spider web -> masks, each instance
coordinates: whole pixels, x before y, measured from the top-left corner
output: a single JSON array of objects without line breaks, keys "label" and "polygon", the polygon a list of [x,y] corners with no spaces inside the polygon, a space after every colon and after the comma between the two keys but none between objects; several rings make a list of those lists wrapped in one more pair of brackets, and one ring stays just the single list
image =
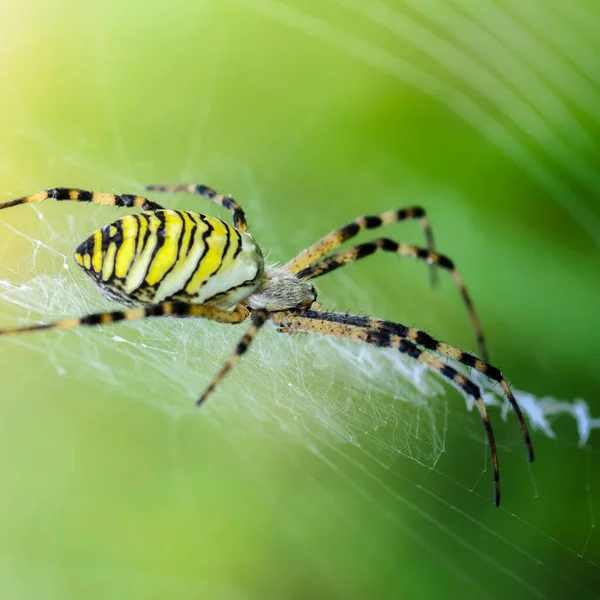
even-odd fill
[{"label": "spider web", "polygon": [[[234,347],[242,328],[167,318],[107,327],[57,331],[1,339],[5,364],[3,401],[11,410],[40,394],[59,411],[47,433],[61,431],[55,420],[70,420],[60,390],[104,416],[123,403],[132,422],[124,424],[125,436],[134,436],[136,415],[159,421],[170,470],[169,488],[181,513],[198,513],[203,481],[221,520],[249,514],[238,504],[226,505],[226,494],[206,483],[211,475],[236,492],[235,476],[246,477],[249,510],[268,516],[276,526],[242,529],[231,543],[235,549],[258,536],[261,543],[252,566],[258,571],[284,547],[286,557],[302,566],[281,567],[283,574],[313,574],[325,597],[353,597],[377,587],[366,570],[348,574],[356,565],[343,547],[332,554],[319,547],[318,528],[361,544],[362,555],[394,589],[412,590],[397,583],[399,563],[417,568],[427,560],[467,597],[501,597],[488,587],[490,571],[501,587],[525,597],[557,598],[574,588],[579,598],[600,598],[600,544],[596,527],[598,452],[591,443],[600,421],[594,398],[559,398],[512,387],[534,433],[540,463],[569,456],[571,467],[556,474],[527,464],[516,421],[495,386],[470,372],[484,391],[498,439],[504,498],[520,498],[497,511],[487,510],[492,498],[491,474],[483,432],[473,407],[435,375],[395,352],[310,336],[282,336],[266,326],[250,351],[199,415],[192,405]],[[372,69],[385,72],[443,102],[535,181],[596,247],[600,242],[600,218],[573,190],[572,179],[587,191],[597,189],[598,175],[583,159],[591,134],[557,98],[568,91],[546,86],[544,69],[567,72],[576,82],[578,108],[599,123],[600,82],[584,70],[600,41],[586,25],[584,5],[565,16],[559,6],[547,16],[565,44],[557,54],[550,53],[534,10],[490,3],[478,12],[468,3],[406,2],[401,9],[392,2],[340,0],[314,13],[292,3],[267,0],[235,0],[230,10],[304,34],[311,45],[324,43]],[[73,249],[91,231],[124,213],[113,208],[45,203],[4,212],[0,225],[0,315],[2,326],[33,323],[117,308],[103,299],[72,260]],[[9,139],[34,141],[41,175],[24,171],[19,159],[5,152],[0,161],[5,175],[15,172],[20,194],[89,177],[89,188],[135,192],[146,183],[163,183],[142,160],[153,162],[150,151],[139,159],[127,141],[137,133],[117,103],[121,76],[107,43],[98,35],[92,44],[95,68],[91,80],[113,156],[100,155],[86,136],[58,135],[51,121],[41,124],[23,100],[26,84],[12,83],[3,90],[11,108],[3,129]],[[245,194],[237,194],[272,261],[288,259],[290,243],[277,227],[288,211],[264,198],[288,167],[308,130],[318,129],[332,92],[325,90],[314,95],[310,109],[293,106],[295,126],[279,134],[278,153],[268,156],[269,170],[248,166],[233,154],[219,157]],[[260,575],[246,581],[239,562],[221,563],[217,574],[192,576],[102,559],[76,563],[88,590],[135,589],[141,598],[158,590],[179,598],[189,594],[228,598],[277,596]],[[33,598],[42,587],[66,598],[74,588],[65,575],[74,562],[68,553],[53,561],[22,544],[8,546],[0,560],[5,593]],[[196,167],[219,100],[224,99],[222,58],[232,40],[217,42],[206,82],[207,94],[184,128],[187,146],[175,150],[168,180],[201,181]],[[408,39],[447,75],[425,70],[374,43],[370,35],[333,16],[348,15],[387,31],[392,39]],[[341,272],[333,285],[323,282],[325,300],[375,311],[377,304],[352,272]],[[52,480],[57,503],[84,497],[73,492],[71,466],[77,453],[66,435],[64,469]],[[529,92],[548,103],[535,112],[494,72],[507,67]],[[507,52],[488,30],[489,20],[502,19],[510,23],[515,51]],[[499,65],[473,63],[473,51],[482,40],[498,46]],[[452,192],[433,188],[413,173],[404,172],[406,189],[428,186],[428,192],[452,202]],[[531,69],[521,52],[540,45],[554,59]],[[209,211],[203,201],[165,197],[164,204]],[[454,27],[472,32],[462,48],[447,39]],[[73,418],[76,439],[90,434],[90,423]],[[530,152],[523,136],[549,148],[547,157]],[[216,6],[202,2],[203,17],[219,21]],[[569,479],[569,496],[555,492],[558,476]],[[206,454],[224,470],[220,473],[200,464]],[[37,522],[47,529],[58,506],[51,503],[49,514]],[[503,129],[497,112],[514,115],[512,126]],[[569,513],[556,500],[569,503],[578,520],[568,527]],[[295,248],[314,240],[296,233],[292,234]],[[209,528],[195,530],[216,544],[216,536]],[[320,588],[297,582],[306,597]],[[110,8],[96,14],[106,28]],[[216,459],[215,445],[230,459]],[[491,109],[480,97],[499,103]],[[305,505],[287,493],[288,485]],[[217,544],[217,556],[228,548]],[[339,224],[331,211],[331,227]],[[44,499],[51,492],[36,490]]]}]

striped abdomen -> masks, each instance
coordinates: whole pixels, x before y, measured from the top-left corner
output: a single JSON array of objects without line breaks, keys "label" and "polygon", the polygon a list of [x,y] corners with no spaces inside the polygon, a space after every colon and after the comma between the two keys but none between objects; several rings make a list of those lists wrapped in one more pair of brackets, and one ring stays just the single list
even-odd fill
[{"label": "striped abdomen", "polygon": [[107,297],[127,304],[154,303],[169,299],[212,304],[224,308],[232,306],[251,293],[261,282],[263,271],[263,257],[251,235],[238,230],[218,219],[196,213],[172,210],[157,210],[126,216],[96,231],[76,249],[75,260],[99,286]]}]

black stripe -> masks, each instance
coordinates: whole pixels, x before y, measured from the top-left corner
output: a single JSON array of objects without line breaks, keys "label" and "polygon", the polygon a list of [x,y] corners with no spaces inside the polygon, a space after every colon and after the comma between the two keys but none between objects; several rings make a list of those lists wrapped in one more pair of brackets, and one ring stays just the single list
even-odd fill
[{"label": "black stripe", "polygon": [[439,255],[438,265],[442,267],[450,270],[454,270],[454,265],[452,261],[450,259],[443,255]]},{"label": "black stripe", "polygon": [[420,345],[426,348],[435,350],[437,346],[437,341],[430,335],[423,331],[418,331],[415,342]]},{"label": "black stripe", "polygon": [[454,378],[457,373],[456,369],[453,368],[448,365],[444,365],[440,370],[440,373],[454,382]]},{"label": "black stripe", "polygon": [[371,328],[372,326],[368,317],[364,317],[345,313],[324,312],[309,310],[305,310],[298,313],[303,317],[348,325]]},{"label": "black stripe", "polygon": [[[146,223],[146,228],[144,233],[144,237],[142,242],[140,256],[148,242],[149,238],[151,234],[150,225],[150,215],[138,214],[133,215],[140,219],[144,219]],[[136,238],[136,254],[137,252],[137,244],[139,240],[139,233],[140,229]]]},{"label": "black stripe", "polygon": [[116,229],[116,232],[112,239],[117,244],[117,248],[121,246],[124,240],[123,233],[123,224],[121,218],[113,223]]},{"label": "black stripe", "polygon": [[386,251],[391,252],[397,252],[399,248],[399,244],[396,242],[388,238],[381,238],[380,243],[381,241],[381,248]]},{"label": "black stripe", "polygon": [[68,188],[55,188],[47,190],[48,197],[55,200],[59,201],[66,200],[70,200],[69,192],[72,191]]},{"label": "black stripe", "polygon": [[344,241],[356,235],[360,231],[360,227],[356,222],[352,222],[341,228],[338,231],[342,240]]},{"label": "black stripe", "polygon": [[[372,254],[377,250],[378,246],[376,242],[370,242],[355,246],[356,256],[355,260],[358,260],[364,257],[368,256]],[[332,260],[332,263],[335,264],[335,260]],[[341,265],[336,266],[342,266]]]},{"label": "black stripe", "polygon": [[[94,235],[92,234],[77,247],[74,254],[79,254],[85,256],[86,254],[91,256],[93,251],[94,245]],[[87,271],[83,265],[82,264],[82,268]]]},{"label": "black stripe", "polygon": [[414,207],[410,210],[412,211],[412,216],[415,218],[421,218],[425,216],[425,212],[423,208],[421,207]]},{"label": "black stripe", "polygon": [[[137,289],[147,284],[146,283],[146,278],[152,266],[158,251],[164,246],[165,240],[165,219],[163,211],[158,211],[152,214],[160,221],[158,228],[154,234],[156,238],[156,243],[152,253],[140,285]],[[147,230],[151,230],[149,226]],[[145,245],[142,250],[143,253]]]},{"label": "black stripe", "polygon": [[183,239],[184,241],[187,225],[187,221],[183,213],[179,211],[175,211],[177,215],[181,218],[182,224],[180,235],[177,241],[177,255],[176,260],[174,264],[178,264],[182,257],[182,253]]},{"label": "black stripe", "polygon": [[[208,239],[213,232],[214,228],[206,218],[205,215],[199,214],[201,213],[196,213],[196,215],[207,227],[206,231],[202,235],[202,240],[204,244],[204,248],[202,254],[197,261],[190,275],[187,280],[181,288],[181,291],[186,292],[187,287],[197,272],[201,265],[201,264],[209,249],[209,244]],[[191,238],[190,241],[191,244]]]},{"label": "black stripe", "polygon": [[123,206],[128,207],[132,207],[134,204],[135,198],[136,196],[132,194],[123,194],[119,197],[121,197],[123,202]]},{"label": "black stripe", "polygon": [[83,325],[95,325],[100,323],[100,314],[91,314],[80,319],[80,323]]},{"label": "black stripe", "polygon": [[469,354],[465,352],[463,352],[461,358],[460,356],[459,362],[460,362],[465,365],[470,367],[474,367],[477,359],[472,355]]},{"label": "black stripe", "polygon": [[136,219],[137,227],[136,234],[134,237],[133,242],[134,246],[132,256],[127,267],[126,272],[123,278],[116,278],[116,270],[117,266],[116,263],[124,241],[124,236],[123,223],[122,219],[117,220],[114,224],[117,230],[117,232],[114,237],[117,244],[117,251],[115,257],[115,263],[112,278],[117,280],[124,281],[129,273],[137,257],[137,245],[139,237],[141,219],[138,218],[138,215],[131,215]]},{"label": "black stripe", "polygon": [[486,363],[486,366],[485,375],[496,381],[500,382],[503,378],[501,371],[496,367],[493,366]]},{"label": "black stripe", "polygon": [[[134,238],[134,247],[132,259],[127,269],[125,276],[125,278],[128,276],[133,264],[139,255],[137,250],[142,228],[142,216],[136,213],[131,215],[136,221],[137,227],[136,234]],[[144,243],[142,243],[142,248],[144,247]]]},{"label": "black stripe", "polygon": [[215,190],[205,185],[199,184],[195,187],[196,193],[197,193],[201,195],[212,199],[216,194]]},{"label": "black stripe", "polygon": [[148,317],[157,316],[161,316],[166,313],[165,312],[163,306],[159,304],[155,304],[153,305],[149,305],[145,307],[144,308],[145,316]]},{"label": "black stripe", "polygon": [[217,267],[203,283],[201,287],[205,284],[214,276],[218,273],[224,263],[225,257],[229,249],[230,244],[231,232],[230,234],[232,228],[228,225],[224,223],[226,231],[226,241],[224,249],[221,255],[220,261]]},{"label": "black stripe", "polygon": [[234,233],[236,234],[237,238],[237,246],[235,251],[233,255],[233,259],[235,262],[235,260],[241,251],[243,247],[241,234],[236,230],[238,229],[234,229]]},{"label": "black stripe", "polygon": [[469,380],[467,379],[463,385],[461,386],[464,391],[468,394],[476,398],[476,399],[480,397],[480,392],[479,387]]},{"label": "black stripe", "polygon": [[405,339],[402,339],[399,346],[399,351],[408,355],[413,358],[418,360],[422,353],[424,352],[421,350],[411,342]]},{"label": "black stripe", "polygon": [[382,225],[382,218],[379,216],[365,216],[364,219],[365,224],[365,228],[369,229],[381,227]]},{"label": "black stripe", "polygon": [[379,347],[391,347],[392,342],[391,339],[391,334],[389,331],[383,330],[372,329],[367,332],[367,336],[366,342],[375,345]]},{"label": "black stripe", "polygon": [[101,242],[103,258],[107,251],[109,246],[113,242],[112,237],[111,239],[109,235],[109,231],[111,224],[104,226],[101,230]]},{"label": "black stripe", "polygon": [[78,195],[78,201],[89,202],[92,200],[93,196],[92,192],[84,190],[79,190]]},{"label": "black stripe", "polygon": [[[188,242],[187,247],[184,252],[184,256],[187,257],[194,242],[195,236],[198,226],[196,219],[192,217],[191,213],[187,213],[190,218],[192,222],[192,226]],[[198,213],[194,213],[195,216]]]}]

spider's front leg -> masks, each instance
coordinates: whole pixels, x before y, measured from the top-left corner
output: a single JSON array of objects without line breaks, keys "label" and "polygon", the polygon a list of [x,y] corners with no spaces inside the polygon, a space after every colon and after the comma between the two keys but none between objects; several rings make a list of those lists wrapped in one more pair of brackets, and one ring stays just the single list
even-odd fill
[{"label": "spider's front leg", "polygon": [[281,333],[312,333],[348,339],[384,347],[394,348],[418,361],[447,379],[475,401],[484,425],[493,462],[495,493],[495,505],[499,506],[500,498],[499,470],[495,440],[485,405],[478,386],[468,378],[432,354],[430,350],[419,348],[417,344],[425,345],[483,373],[492,379],[499,382],[516,412],[520,423],[528,450],[530,460],[533,460],[533,449],[528,429],[518,405],[506,381],[498,369],[456,348],[435,340],[423,332],[403,325],[387,321],[342,313],[322,312],[306,310],[302,311],[280,311],[269,316]]},{"label": "spider's front leg", "polygon": [[[283,267],[287,272],[296,274],[310,266],[323,257],[360,233],[363,229],[375,229],[398,222],[410,219],[419,219],[424,232],[427,247],[430,252],[434,252],[434,240],[432,230],[425,211],[420,205],[407,208],[387,211],[378,215],[373,215],[360,217],[342,227],[331,232],[301,252]],[[432,263],[431,270],[431,281],[434,285],[436,281],[436,266]]]},{"label": "spider's front leg", "polygon": [[475,333],[480,355],[484,361],[488,362],[488,354],[481,324],[461,275],[451,259],[444,255],[410,244],[394,241],[388,238],[378,238],[378,239],[343,250],[337,252],[325,258],[298,272],[297,276],[301,279],[307,281],[329,273],[341,267],[355,262],[373,254],[378,251],[382,251],[423,261],[449,271],[465,305]]}]

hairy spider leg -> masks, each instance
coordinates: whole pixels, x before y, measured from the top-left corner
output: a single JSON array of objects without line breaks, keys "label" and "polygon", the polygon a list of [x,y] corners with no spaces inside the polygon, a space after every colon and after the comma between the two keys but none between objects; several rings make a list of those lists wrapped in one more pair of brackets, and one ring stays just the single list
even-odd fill
[{"label": "hairy spider leg", "polygon": [[370,317],[357,316],[314,310],[314,305],[312,310],[299,313],[309,318],[325,320],[331,320],[336,323],[342,320],[346,323],[351,321],[354,326],[377,330],[386,331],[421,346],[426,349],[450,358],[481,373],[499,384],[517,417],[527,449],[529,462],[534,460],[534,452],[530,432],[520,407],[500,369],[480,359],[473,355],[447,343],[435,339],[427,333],[419,329],[406,326],[402,324]]},{"label": "hairy spider leg", "polygon": [[471,322],[475,332],[480,355],[484,362],[488,361],[488,354],[481,324],[463,280],[460,274],[454,265],[453,261],[444,255],[416,246],[404,243],[399,243],[387,238],[378,238],[378,239],[343,250],[321,260],[297,273],[300,279],[309,280],[326,274],[346,264],[354,262],[381,250],[404,256],[418,259],[450,271],[456,286],[466,307]]},{"label": "hairy spider leg", "polygon": [[58,329],[71,329],[80,326],[104,325],[120,321],[141,320],[147,318],[167,315],[180,318],[203,318],[225,324],[237,324],[243,322],[249,315],[248,309],[242,305],[238,305],[231,311],[223,310],[206,305],[189,303],[178,301],[166,301],[159,303],[128,309],[93,313],[85,316],[58,320],[53,322],[10,328],[0,329],[0,336],[17,334],[36,331]]},{"label": "hairy spider leg", "polygon": [[73,188],[52,188],[50,189],[41,191],[31,195],[19,198],[0,204],[0,210],[27,203],[40,202],[46,200],[86,202],[95,204],[99,204],[122,207],[138,207],[145,211],[148,210],[158,210],[164,207],[141,196],[130,194],[123,194],[119,195],[95,192]]},{"label": "hairy spider leg", "polygon": [[238,343],[234,352],[226,362],[207,387],[196,403],[197,406],[202,405],[226,375],[245,353],[260,329],[268,319],[268,312],[265,310],[258,310],[252,314],[252,323],[244,335]]},{"label": "hairy spider leg", "polygon": [[[287,272],[298,273],[341,245],[348,240],[356,236],[361,231],[365,229],[375,229],[387,225],[410,219],[419,219],[425,235],[427,249],[434,252],[434,239],[429,220],[424,209],[420,205],[396,210],[387,211],[378,215],[364,216],[358,218],[344,226],[331,232],[307,248],[303,250],[283,267]],[[431,264],[431,285],[436,284],[436,266]]]},{"label": "hairy spider leg", "polygon": [[487,411],[478,386],[466,377],[427,350],[419,349],[417,345],[385,328],[380,329],[363,324],[365,318],[339,313],[305,311],[296,313],[283,311],[269,315],[272,321],[279,326],[282,333],[289,333],[297,331],[324,335],[372,344],[381,347],[394,348],[420,362],[432,370],[438,372],[469,396],[475,400],[483,423],[492,457],[496,508],[500,503],[500,483],[498,459],[495,439]]},{"label": "hairy spider leg", "polygon": [[208,186],[201,184],[181,184],[177,185],[145,185],[145,191],[154,191],[174,193],[182,192],[200,195],[227,209],[231,209],[234,227],[241,231],[247,231],[248,228],[245,214],[240,205],[232,198],[219,193]]}]

